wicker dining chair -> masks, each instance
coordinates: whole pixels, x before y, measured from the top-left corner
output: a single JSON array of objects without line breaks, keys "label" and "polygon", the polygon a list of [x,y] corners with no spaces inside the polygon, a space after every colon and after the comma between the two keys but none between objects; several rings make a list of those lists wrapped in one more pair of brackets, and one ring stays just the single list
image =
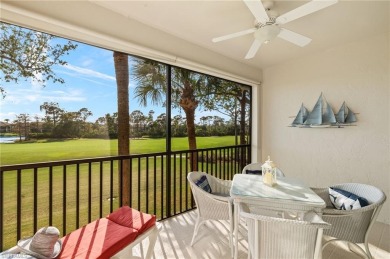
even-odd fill
[{"label": "wicker dining chair", "polygon": [[263,258],[276,258],[281,259],[302,258],[320,258],[323,229],[330,228],[330,224],[323,221],[319,215],[312,211],[306,213],[303,220],[296,220],[273,217],[251,213],[246,206],[240,206],[240,218],[246,220],[248,232],[248,258],[260,259]]},{"label": "wicker dining chair", "polygon": [[[200,227],[208,220],[228,220],[230,224],[229,235],[229,243],[232,255],[233,255],[233,244],[232,240],[233,230],[233,201],[230,194],[231,181],[219,179],[204,172],[190,172],[187,177],[190,184],[193,195],[197,208],[197,218],[191,244],[192,247]],[[203,176],[205,176],[211,189],[211,193],[204,190],[196,184]]]},{"label": "wicker dining chair", "polygon": [[[250,172],[247,171],[252,171],[251,173],[254,174],[260,174],[262,164],[260,163],[252,163],[245,166],[242,171],[242,174],[247,174]],[[276,171],[276,176],[279,177],[285,177],[284,173],[278,167]]]},{"label": "wicker dining chair", "polygon": [[[354,248],[361,252],[371,259],[372,257],[368,244],[368,235],[379,213],[382,206],[386,199],[386,196],[383,191],[376,187],[369,185],[358,183],[344,183],[331,186],[333,188],[344,190],[364,198],[368,201],[369,205],[364,207],[352,210],[339,210],[334,208],[329,197],[329,188],[312,188],[326,203],[326,207],[323,211],[323,219],[331,224],[332,228],[324,231],[324,235],[336,238],[324,243],[323,250],[330,242],[341,241],[347,241],[350,249],[354,252]],[[356,245],[358,243],[364,243],[365,250]]]}]

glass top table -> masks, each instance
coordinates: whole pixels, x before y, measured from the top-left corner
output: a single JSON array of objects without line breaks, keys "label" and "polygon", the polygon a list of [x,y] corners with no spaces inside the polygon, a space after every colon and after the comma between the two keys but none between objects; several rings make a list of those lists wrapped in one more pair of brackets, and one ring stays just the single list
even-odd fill
[{"label": "glass top table", "polygon": [[325,201],[312,191],[309,186],[299,179],[288,177],[278,177],[276,185],[272,187],[264,184],[263,181],[262,176],[258,175],[244,174],[236,174],[233,179],[230,191],[230,195],[234,200],[234,251],[235,249],[234,258],[237,258],[238,232],[238,226],[240,221],[239,217],[240,209],[240,204],[250,207],[255,211],[268,216],[285,217],[285,215],[295,215],[296,220],[303,219],[305,213],[309,211],[314,211],[320,214],[322,213],[322,209],[326,207]]},{"label": "glass top table", "polygon": [[245,200],[252,199],[263,200],[268,199],[272,199],[272,202],[277,202],[281,200],[280,202],[287,201],[301,203],[308,203],[320,208],[325,207],[325,202],[304,183],[297,179],[289,177],[279,177],[275,186],[271,187],[264,184],[261,176],[257,175],[243,174],[236,174],[233,179],[230,194],[232,198],[245,199]]}]

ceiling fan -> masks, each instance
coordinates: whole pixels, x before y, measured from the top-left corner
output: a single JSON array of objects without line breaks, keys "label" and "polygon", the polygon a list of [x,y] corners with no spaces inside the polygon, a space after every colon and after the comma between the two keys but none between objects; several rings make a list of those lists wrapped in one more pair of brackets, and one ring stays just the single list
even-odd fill
[{"label": "ceiling fan", "polygon": [[267,43],[276,37],[278,37],[302,47],[310,43],[312,39],[281,27],[279,26],[330,6],[338,2],[338,0],[313,0],[301,6],[282,15],[276,17],[271,12],[267,13],[269,11],[273,4],[272,2],[266,2],[262,3],[261,0],[243,0],[255,18],[255,26],[256,27],[212,39],[213,42],[218,42],[253,33],[254,40],[250,48],[245,57],[245,59],[250,59],[254,57],[256,53],[263,43]]}]

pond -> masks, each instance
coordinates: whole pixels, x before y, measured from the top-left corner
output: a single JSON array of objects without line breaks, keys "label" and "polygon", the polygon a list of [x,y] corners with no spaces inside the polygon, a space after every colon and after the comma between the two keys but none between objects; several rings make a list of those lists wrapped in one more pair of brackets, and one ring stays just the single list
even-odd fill
[{"label": "pond", "polygon": [[[21,139],[17,136],[0,136],[0,143],[13,143],[18,140]],[[25,137],[22,137],[22,141],[24,138]]]}]

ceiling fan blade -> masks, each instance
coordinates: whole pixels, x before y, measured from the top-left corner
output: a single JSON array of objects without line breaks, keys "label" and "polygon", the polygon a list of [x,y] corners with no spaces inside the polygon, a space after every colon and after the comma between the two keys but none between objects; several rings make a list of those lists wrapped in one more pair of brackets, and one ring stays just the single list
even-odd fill
[{"label": "ceiling fan blade", "polygon": [[255,39],[252,44],[250,48],[245,57],[245,59],[250,59],[254,57],[260,47],[262,43],[260,40],[256,39]]},{"label": "ceiling fan blade", "polygon": [[260,22],[263,24],[265,24],[268,20],[269,22],[269,17],[261,1],[262,0],[253,1],[255,0],[243,0],[246,5],[258,22]]},{"label": "ceiling fan blade", "polygon": [[255,28],[251,28],[246,30],[234,33],[219,37],[215,38],[212,39],[212,42],[218,42],[233,38],[234,38],[248,34],[255,32],[257,29]]},{"label": "ceiling fan blade", "polygon": [[305,4],[295,9],[280,16],[276,18],[276,24],[284,24],[302,17],[330,6],[337,3],[339,1],[337,0],[312,0],[312,1]]},{"label": "ceiling fan blade", "polygon": [[282,28],[281,28],[280,32],[277,36],[283,39],[301,47],[302,47],[310,43],[311,41],[311,39],[307,37],[289,30]]}]

